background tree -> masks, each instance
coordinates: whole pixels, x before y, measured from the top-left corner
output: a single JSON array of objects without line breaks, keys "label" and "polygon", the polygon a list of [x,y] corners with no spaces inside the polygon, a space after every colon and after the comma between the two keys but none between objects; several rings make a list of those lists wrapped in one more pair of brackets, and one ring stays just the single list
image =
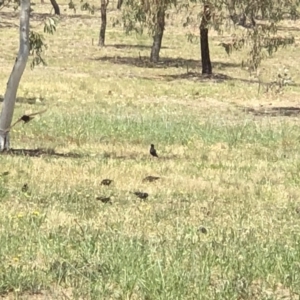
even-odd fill
[{"label": "background tree", "polygon": [[54,10],[54,12],[56,15],[60,15],[60,8],[57,2],[55,1],[57,0],[50,0],[51,3]]},{"label": "background tree", "polygon": [[101,15],[101,23],[99,37],[99,41],[98,45],[102,47],[105,45],[105,37],[107,21],[107,7],[109,3],[109,0],[101,0],[101,9],[100,7]]},{"label": "background tree", "polygon": [[[278,23],[286,18],[293,19],[298,17],[299,0],[256,0],[252,1],[242,0],[222,0],[203,1],[205,7],[209,8],[210,15],[205,16],[205,9],[199,13],[200,9],[199,5],[192,0],[188,0],[177,6],[179,11],[185,10],[186,14],[183,22],[183,26],[195,26],[201,19],[200,30],[200,47],[202,62],[202,74],[208,74],[212,72],[209,66],[209,33],[209,29],[212,28],[221,34],[230,31],[234,28],[236,29],[230,40],[223,40],[221,44],[229,55],[235,50],[247,49],[247,56],[241,63],[250,70],[254,70],[258,68],[262,60],[277,51],[278,49],[294,42],[293,37],[288,34],[281,36],[278,35]],[[188,41],[194,41],[194,34],[188,34]]]},{"label": "background tree", "polygon": [[124,0],[118,0],[117,5],[117,9],[121,9],[121,8],[123,1]]},{"label": "background tree", "polygon": [[245,29],[245,30],[234,38],[232,40],[229,44],[225,45],[229,50],[229,54],[233,50],[240,50],[243,46],[248,49],[248,56],[246,60],[241,62],[251,70],[256,70],[259,66],[262,60],[275,52],[281,47],[294,43],[294,39],[290,34],[286,34],[283,36],[278,35],[278,23],[285,19],[294,19],[300,17],[297,11],[300,3],[298,0],[273,0],[275,1],[263,0],[247,1],[227,0],[226,7],[230,18],[235,26],[239,26]]},{"label": "background tree", "polygon": [[211,14],[209,5],[204,5],[204,9],[202,18],[201,23],[199,28],[200,30],[200,47],[202,66],[202,74],[208,74],[208,75],[212,74],[212,67],[210,57],[209,47],[208,34],[208,25],[211,19]]},{"label": "background tree", "polygon": [[127,0],[123,2],[122,17],[122,22],[124,26],[126,33],[133,31],[139,34],[143,34],[144,30],[146,29],[149,35],[152,36],[153,40],[150,56],[150,61],[156,63],[159,61],[159,54],[161,49],[164,30],[165,30],[165,18],[168,16],[166,12],[168,8],[169,8],[176,4],[175,0]]},{"label": "background tree", "polygon": [[150,61],[156,63],[159,61],[159,55],[162,44],[163,35],[165,27],[165,17],[167,6],[163,1],[158,0],[157,3],[154,4],[153,8],[153,28],[154,26],[153,33],[153,43],[152,45],[150,57]]}]

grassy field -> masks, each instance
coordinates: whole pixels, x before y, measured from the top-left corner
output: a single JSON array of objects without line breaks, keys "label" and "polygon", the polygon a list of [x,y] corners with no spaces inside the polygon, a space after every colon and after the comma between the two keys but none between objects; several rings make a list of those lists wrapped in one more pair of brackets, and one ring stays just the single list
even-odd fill
[{"label": "grassy field", "polygon": [[[45,36],[48,47],[45,58],[49,65],[30,70],[29,63],[20,84],[14,118],[48,108],[47,112],[25,125],[18,124],[11,133],[11,146],[15,149],[54,149],[39,157],[0,155],[0,295],[5,299],[221,299],[299,299],[300,291],[300,180],[299,71],[299,23],[286,22],[281,29],[296,35],[296,43],[263,62],[265,79],[270,82],[280,68],[287,68],[295,82],[278,93],[258,93],[258,81],[239,66],[244,52],[229,57],[219,43],[227,37],[211,32],[211,54],[215,76],[209,80],[201,77],[199,45],[186,42],[186,32],[170,18],[164,37],[160,65],[154,66],[148,63],[151,41],[147,36],[126,35],[109,21],[105,49],[98,48],[99,12],[94,16],[80,12],[75,16],[62,5],[63,17],[54,36]],[[18,48],[18,27],[0,27],[0,94],[4,94],[7,82]],[[43,26],[37,14],[33,14],[32,26],[41,33]],[[133,195],[134,191],[148,192],[149,196],[145,202]],[[18,24],[18,18],[3,13],[5,23]],[[50,12],[50,4],[35,6],[35,12]],[[155,144],[159,158],[152,158],[149,154],[150,143]],[[151,183],[142,181],[147,175],[160,176],[159,180]],[[99,185],[104,177],[115,180],[110,186]],[[111,203],[105,204],[95,199],[100,196],[111,197]],[[109,18],[117,12],[109,11]],[[67,154],[58,157],[55,153]]]}]

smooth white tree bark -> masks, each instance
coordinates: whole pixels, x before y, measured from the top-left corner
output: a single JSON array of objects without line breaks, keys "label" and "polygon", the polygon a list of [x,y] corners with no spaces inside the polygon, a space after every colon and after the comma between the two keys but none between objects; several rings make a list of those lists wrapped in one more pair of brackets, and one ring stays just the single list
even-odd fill
[{"label": "smooth white tree bark", "polygon": [[18,55],[15,61],[14,66],[8,81],[1,112],[0,119],[0,151],[9,150],[10,143],[9,142],[9,127],[11,126],[15,104],[18,87],[22,76],[25,69],[29,54],[29,31],[30,9],[30,0],[21,0],[20,23],[20,42]]}]

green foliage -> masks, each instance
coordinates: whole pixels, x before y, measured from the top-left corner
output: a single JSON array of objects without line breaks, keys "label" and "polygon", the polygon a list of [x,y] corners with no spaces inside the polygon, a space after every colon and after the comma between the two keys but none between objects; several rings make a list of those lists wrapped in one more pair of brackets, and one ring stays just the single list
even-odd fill
[{"label": "green foliage", "polygon": [[56,30],[57,24],[59,19],[57,18],[59,17],[51,17],[47,19],[46,20],[44,24],[44,32],[50,34],[54,34],[54,33]]},{"label": "green foliage", "polygon": [[[292,35],[282,36],[277,36],[277,27],[279,22],[287,18],[294,20],[299,16],[298,8],[300,1],[272,1],[266,0],[262,1],[258,0],[249,2],[241,0],[237,1],[233,0],[220,1],[216,0],[209,2],[211,18],[207,25],[217,31],[220,35],[228,31],[232,32],[233,26],[237,29],[232,36],[231,41],[223,41],[220,44],[225,50],[228,55],[233,54],[233,51],[238,51],[246,48],[248,51],[247,59],[242,61],[242,66],[247,66],[250,70],[257,69],[263,60],[275,53],[278,49],[294,43],[294,39]],[[184,12],[185,16],[182,20],[183,27],[192,27],[199,26],[203,15],[202,7],[191,0],[187,0],[180,3],[177,7],[177,12]],[[187,36],[187,41],[194,43],[196,39],[198,42],[198,37],[190,33]],[[238,28],[244,28],[244,30],[238,30]]]},{"label": "green foliage", "polygon": [[93,15],[95,12],[95,6],[93,5],[91,5],[87,2],[82,1],[84,0],[80,0],[81,4],[81,10],[83,11],[87,11],[91,14]]},{"label": "green foliage", "polygon": [[[42,64],[42,65],[46,65],[46,63],[42,55],[47,48],[47,46],[45,43],[43,35],[35,31],[31,30],[30,29],[29,37],[29,41],[30,53],[33,57],[33,58],[30,65],[32,70],[35,66]],[[50,17],[45,20],[44,25],[44,33],[50,34],[54,34],[54,31],[55,33],[58,22],[58,18],[56,17]],[[20,0],[3,0],[0,4],[0,9],[4,8],[5,7],[13,7],[14,11],[18,9],[20,5]],[[31,11],[34,11],[33,10],[31,6]],[[32,7],[34,4],[31,4]]]},{"label": "green foliage", "polygon": [[46,65],[46,63],[42,57],[43,50],[46,49],[47,49],[47,45],[44,43],[44,39],[42,35],[36,32],[30,31],[29,38],[30,49],[30,53],[33,57],[31,64],[31,69],[40,64],[45,65]]},{"label": "green foliage", "polygon": [[[122,23],[124,27],[126,34],[128,34],[133,31],[134,31],[138,34],[142,35],[146,26],[147,20],[147,14],[140,2],[132,0],[126,0],[128,1],[124,1],[123,5],[122,16]],[[115,21],[115,24],[117,24],[117,21]]]},{"label": "green foliage", "polygon": [[140,35],[144,33],[145,29],[148,35],[153,36],[157,29],[158,11],[165,11],[165,18],[168,19],[170,14],[167,10],[172,7],[176,7],[178,1],[174,0],[158,1],[145,0],[141,1],[137,0],[125,0],[122,5],[122,13],[121,20],[117,19],[117,18],[113,20],[113,25],[122,24],[126,33],[128,34],[133,31]]},{"label": "green foliage", "polygon": [[[30,49],[30,53],[33,57],[31,64],[31,69],[32,69],[36,66],[42,64],[42,65],[46,65],[46,63],[42,55],[47,48],[47,44],[45,44],[43,35],[34,31],[30,31],[29,38]],[[54,34],[57,25],[58,19],[57,17],[50,17],[45,21],[44,26],[44,32],[48,34]]]},{"label": "green foliage", "polygon": [[68,2],[69,9],[73,10],[75,14],[76,12],[76,7],[75,3],[71,0],[70,0],[69,4]]},{"label": "green foliage", "polygon": [[20,0],[0,0],[0,10],[6,7],[13,7],[14,10],[17,10],[19,8],[20,4]]},{"label": "green foliage", "polygon": [[[227,0],[227,6],[231,19],[235,25],[243,26],[246,30],[234,38],[232,42],[228,44],[222,44],[228,54],[232,54],[232,50],[239,50],[244,47],[249,48],[248,57],[242,64],[252,70],[256,70],[264,59],[269,56],[270,56],[280,48],[294,43],[294,39],[291,35],[287,36],[277,36],[277,24],[285,18],[294,19],[297,15],[297,9],[299,5],[299,1],[260,1],[248,2]],[[255,21],[255,18],[261,19],[264,21]]]},{"label": "green foliage", "polygon": [[[93,15],[95,12],[95,7],[94,5],[90,5],[89,2],[84,2],[84,0],[80,0],[81,5],[80,6],[81,11],[88,11],[89,13]],[[73,10],[74,12],[75,14],[77,10],[77,4],[75,3],[71,0],[70,0],[69,4],[68,2],[69,9]]]}]

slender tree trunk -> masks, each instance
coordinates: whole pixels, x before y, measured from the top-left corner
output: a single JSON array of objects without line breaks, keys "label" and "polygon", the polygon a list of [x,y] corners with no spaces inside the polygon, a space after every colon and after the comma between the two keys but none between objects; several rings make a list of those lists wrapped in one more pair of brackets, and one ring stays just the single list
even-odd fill
[{"label": "slender tree trunk", "polygon": [[210,19],[211,18],[210,13],[209,6],[205,4],[204,8],[204,12],[201,23],[199,28],[200,30],[200,48],[201,52],[202,68],[202,74],[208,74],[208,75],[212,74],[212,67],[210,57],[209,47],[208,34],[208,30],[207,26]]},{"label": "slender tree trunk", "polygon": [[124,0],[118,0],[117,7],[117,9],[121,9],[121,8],[123,1]]},{"label": "slender tree trunk", "polygon": [[161,48],[163,35],[164,30],[165,26],[165,10],[162,6],[158,11],[157,16],[157,21],[155,33],[153,37],[153,43],[151,51],[150,60],[152,62],[157,63],[159,60],[159,53]]},{"label": "slender tree trunk", "polygon": [[57,0],[50,0],[51,3],[53,8],[56,15],[60,15],[60,10],[59,6],[56,1]]},{"label": "slender tree trunk", "polygon": [[101,0],[101,24],[99,37],[99,41],[98,45],[102,47],[105,45],[105,37],[107,21],[107,7],[109,3],[109,0]]},{"label": "slender tree trunk", "polygon": [[8,81],[5,94],[0,117],[0,151],[9,150],[9,128],[12,121],[18,87],[22,76],[25,69],[29,54],[29,34],[30,12],[30,0],[21,0],[20,23],[20,38],[19,51],[12,71]]}]

